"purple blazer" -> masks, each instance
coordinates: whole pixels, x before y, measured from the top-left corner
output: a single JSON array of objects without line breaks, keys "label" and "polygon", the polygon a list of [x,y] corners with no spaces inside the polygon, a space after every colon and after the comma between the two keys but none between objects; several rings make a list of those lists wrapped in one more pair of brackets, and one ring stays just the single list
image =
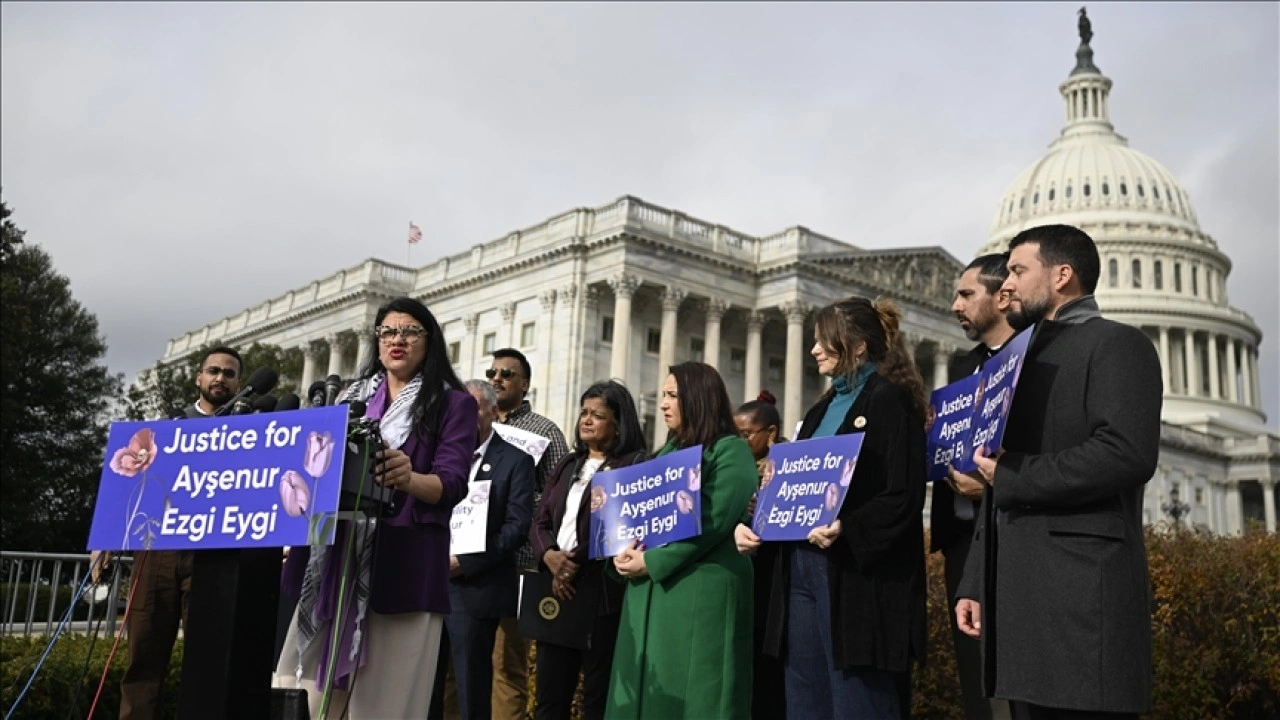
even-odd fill
[{"label": "purple blazer", "polygon": [[[477,439],[477,403],[470,393],[451,389],[446,393],[446,407],[441,417],[439,431],[434,434],[412,434],[401,449],[410,457],[413,471],[423,474],[436,474],[442,481],[443,493],[439,503],[429,504],[399,491],[393,495],[399,510],[393,517],[379,519],[370,592],[370,609],[381,614],[416,612],[449,613],[449,523],[453,507],[465,497],[471,462]],[[282,594],[291,599],[298,598],[310,548],[292,549],[282,574]],[[385,403],[371,398],[369,416],[380,415]],[[334,543],[344,537],[347,524],[342,523]]]}]

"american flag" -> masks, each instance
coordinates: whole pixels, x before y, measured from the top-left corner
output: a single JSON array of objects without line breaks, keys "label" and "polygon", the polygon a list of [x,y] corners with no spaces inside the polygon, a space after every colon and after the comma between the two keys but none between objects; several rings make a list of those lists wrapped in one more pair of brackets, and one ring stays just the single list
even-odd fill
[{"label": "american flag", "polygon": [[421,229],[413,223],[409,222],[408,242],[411,244],[416,244],[421,241],[423,235]]}]

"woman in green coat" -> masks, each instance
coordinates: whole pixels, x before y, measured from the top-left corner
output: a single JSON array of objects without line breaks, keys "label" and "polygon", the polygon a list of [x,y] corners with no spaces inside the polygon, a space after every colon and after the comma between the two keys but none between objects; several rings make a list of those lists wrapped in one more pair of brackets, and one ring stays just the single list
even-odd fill
[{"label": "woman in green coat", "polygon": [[673,366],[663,385],[659,408],[669,429],[669,439],[658,455],[701,444],[703,448],[701,499],[702,530],[700,536],[649,550],[635,543],[614,558],[614,568],[627,583],[612,672],[606,716],[610,720],[688,718],[749,718],[752,677],[753,570],[750,560],[737,553],[732,533],[757,486],[755,462],[746,442],[738,436],[727,391],[717,371],[704,363],[688,362]]}]

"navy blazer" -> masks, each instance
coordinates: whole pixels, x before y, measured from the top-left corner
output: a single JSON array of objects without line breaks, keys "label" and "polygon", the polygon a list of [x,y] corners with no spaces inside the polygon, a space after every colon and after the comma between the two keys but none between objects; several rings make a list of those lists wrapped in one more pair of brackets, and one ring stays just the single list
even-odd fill
[{"label": "navy blazer", "polygon": [[515,553],[528,534],[532,518],[536,472],[532,457],[494,433],[475,477],[475,482],[491,480],[486,532],[487,540],[485,553],[457,556],[463,575],[452,579],[453,588],[464,606],[453,611],[463,611],[474,618],[515,617],[518,598],[518,575],[515,562]]}]

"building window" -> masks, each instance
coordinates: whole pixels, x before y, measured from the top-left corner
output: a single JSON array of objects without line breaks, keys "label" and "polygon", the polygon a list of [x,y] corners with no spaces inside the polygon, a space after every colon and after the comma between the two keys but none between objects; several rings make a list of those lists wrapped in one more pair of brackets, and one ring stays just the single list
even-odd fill
[{"label": "building window", "polygon": [[1084,197],[1090,197],[1091,193],[1091,186],[1089,183],[1085,183],[1082,190]]},{"label": "building window", "polygon": [[1159,200],[1160,198],[1159,190],[1158,186],[1154,185],[1153,184],[1152,191],[1154,199]]},{"label": "building window", "polygon": [[1215,279],[1212,269],[1206,269],[1206,295],[1210,301],[1214,301],[1214,295]]},{"label": "building window", "polygon": [[745,372],[745,367],[746,353],[744,349],[738,348],[731,348],[731,352],[730,369],[736,373],[741,373]]},{"label": "building window", "polygon": [[483,336],[482,348],[485,355],[491,355],[496,349],[496,333],[488,333]]},{"label": "building window", "polygon": [[661,347],[661,330],[650,327],[647,332],[646,345],[646,352],[654,354],[659,354]]},{"label": "building window", "polygon": [[704,358],[705,350],[705,342],[703,338],[694,337],[690,339],[690,359],[699,362],[705,362]]},{"label": "building window", "polygon": [[1197,487],[1195,490],[1195,504],[1202,507],[1205,505],[1204,494],[1203,488]]},{"label": "building window", "polygon": [[1073,189],[1071,185],[1068,185],[1065,190],[1065,196],[1068,200],[1072,197],[1073,193]]},{"label": "building window", "polygon": [[1158,291],[1163,289],[1163,281],[1162,272],[1163,266],[1162,261],[1156,260],[1154,263],[1154,289]]},{"label": "building window", "polygon": [[1136,186],[1136,190],[1138,197],[1143,198],[1145,197],[1144,188],[1140,181]]},{"label": "building window", "polygon": [[526,348],[533,347],[535,343],[536,327],[536,322],[522,323],[520,339],[521,347]]},{"label": "building window", "polygon": [[460,361],[460,342],[457,341],[449,343],[448,348],[449,359],[452,364],[458,364]]},{"label": "building window", "polygon": [[1179,293],[1183,292],[1182,283],[1182,268],[1181,264],[1175,262],[1173,272],[1174,288],[1175,292]]},{"label": "building window", "polygon": [[1142,288],[1142,272],[1141,261],[1135,258],[1132,262],[1132,288]]},{"label": "building window", "polygon": [[1191,270],[1191,294],[1194,296],[1198,296],[1198,267],[1193,266]]},{"label": "building window", "polygon": [[1038,203],[1039,194],[1037,190],[1033,195],[1033,205]]},{"label": "building window", "polygon": [[782,383],[785,371],[785,363],[783,359],[772,355],[768,360],[767,377],[768,382],[773,383]]},{"label": "building window", "polygon": [[1055,198],[1056,189],[1052,187],[1049,191],[1048,200],[1051,202],[1053,202]]},{"label": "building window", "polygon": [[1105,196],[1109,196],[1109,184],[1104,181],[1101,187],[1102,194]]},{"label": "building window", "polygon": [[1118,287],[1118,261],[1114,258],[1109,260],[1108,266],[1109,280],[1109,287],[1115,288]]},{"label": "building window", "polygon": [[612,343],[614,330],[614,318],[611,316],[604,316],[602,319],[600,341],[607,343]]},{"label": "building window", "polygon": [[1127,196],[1128,192],[1126,183],[1122,181],[1119,187],[1121,196]]}]

